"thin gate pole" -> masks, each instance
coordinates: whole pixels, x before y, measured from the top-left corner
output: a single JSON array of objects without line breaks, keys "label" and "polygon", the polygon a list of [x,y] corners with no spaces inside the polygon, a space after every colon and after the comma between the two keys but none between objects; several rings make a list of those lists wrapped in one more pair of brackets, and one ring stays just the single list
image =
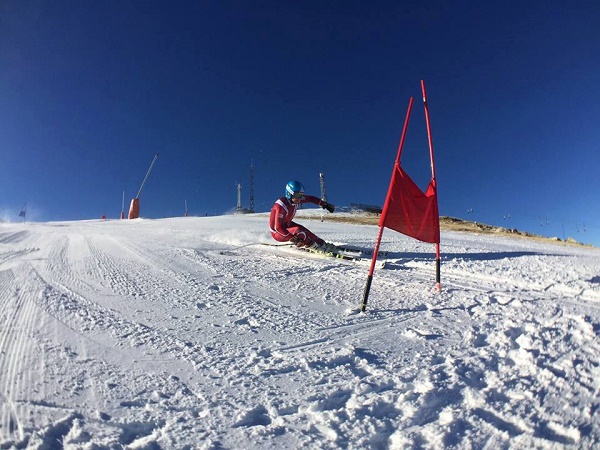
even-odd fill
[{"label": "thin gate pole", "polygon": [[[438,209],[438,223],[439,221],[439,211],[437,203],[437,184],[435,167],[434,156],[434,151],[432,137],[428,107],[424,80],[421,80],[422,91],[424,108],[427,128],[428,140],[430,151],[430,156],[433,186],[435,190],[436,205],[436,209]],[[436,289],[441,291],[441,267],[440,244],[438,241],[436,244]]]},{"label": "thin gate pole", "polygon": [[378,234],[377,239],[372,258],[366,285],[364,290],[362,303],[361,306],[361,311],[365,312],[372,282],[374,271],[384,227],[387,215],[391,195],[393,188],[393,184],[394,174],[396,170],[396,166],[399,165],[400,158],[406,135],[410,116],[413,104],[413,99],[411,96],[409,103],[403,128],[393,172],[381,217],[379,223],[380,228]]}]

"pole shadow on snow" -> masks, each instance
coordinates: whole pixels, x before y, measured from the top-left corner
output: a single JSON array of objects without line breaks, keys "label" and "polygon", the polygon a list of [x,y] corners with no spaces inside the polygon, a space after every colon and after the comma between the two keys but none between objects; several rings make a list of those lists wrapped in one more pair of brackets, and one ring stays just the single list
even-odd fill
[{"label": "pole shadow on snow", "polygon": [[[439,316],[445,311],[461,310],[462,311],[466,310],[465,305],[440,307],[434,307],[430,308],[425,305],[421,305],[414,308],[379,309],[373,307],[369,312],[374,315],[379,314],[395,316],[410,314],[422,313],[426,312],[434,315]],[[443,336],[432,334],[427,336],[423,335],[422,337],[426,337],[429,339],[436,339]]]},{"label": "pole shadow on snow", "polygon": [[[500,252],[487,252],[469,253],[465,252],[459,253],[445,253],[442,251],[441,256],[443,261],[458,260],[481,261],[489,261],[507,259],[529,256],[566,256],[566,255],[535,252],[528,251]],[[422,253],[414,252],[388,252],[385,258],[388,259],[403,259],[413,261],[428,261],[435,260],[435,254],[427,252]]]},{"label": "pole shadow on snow", "polygon": [[373,308],[369,311],[371,316],[375,316],[375,320],[379,320],[376,315],[385,315],[386,318],[390,316],[400,315],[404,314],[413,313],[419,313],[428,311],[427,305],[420,305],[413,308],[393,308],[383,309]]}]

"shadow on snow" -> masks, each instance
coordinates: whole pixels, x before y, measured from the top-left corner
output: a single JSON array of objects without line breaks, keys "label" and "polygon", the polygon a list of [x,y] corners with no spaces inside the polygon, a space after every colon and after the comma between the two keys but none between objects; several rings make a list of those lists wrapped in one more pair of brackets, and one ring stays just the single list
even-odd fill
[{"label": "shadow on snow", "polygon": [[[503,252],[455,253],[445,253],[442,251],[441,255],[442,261],[458,260],[477,261],[489,261],[507,259],[530,256],[564,256],[566,255],[544,253],[527,251]],[[413,261],[428,261],[435,260],[435,253],[431,252],[420,253],[414,252],[388,252],[385,258],[388,259],[401,259]],[[600,282],[600,277],[596,277],[596,282]]]}]

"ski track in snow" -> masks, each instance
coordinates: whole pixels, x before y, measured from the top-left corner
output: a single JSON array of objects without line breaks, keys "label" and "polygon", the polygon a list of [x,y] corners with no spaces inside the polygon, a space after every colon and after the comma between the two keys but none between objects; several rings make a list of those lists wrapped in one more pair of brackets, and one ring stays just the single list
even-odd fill
[{"label": "ski track in snow", "polygon": [[[442,292],[434,291],[433,247],[386,230],[382,247],[387,251],[388,267],[375,273],[367,313],[357,313],[369,268],[345,261],[308,258],[285,249],[251,244],[269,241],[264,215],[180,219],[0,225],[0,448],[207,448],[325,448],[594,448],[600,441],[599,399],[600,375],[600,260],[598,251],[515,239],[442,232]],[[372,248],[376,227],[311,221],[309,227],[328,240]]]}]

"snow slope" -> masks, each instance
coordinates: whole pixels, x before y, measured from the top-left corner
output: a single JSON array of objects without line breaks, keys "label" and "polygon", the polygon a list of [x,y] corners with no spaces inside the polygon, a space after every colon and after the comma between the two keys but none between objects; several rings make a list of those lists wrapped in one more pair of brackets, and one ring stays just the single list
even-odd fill
[{"label": "snow slope", "polygon": [[[151,220],[13,224],[0,224],[0,448],[154,449],[159,448],[251,449],[346,448],[591,448],[600,445],[599,389],[600,385],[600,251],[510,238],[442,232],[442,293],[434,291],[434,248],[386,229],[381,250],[389,251],[387,268],[376,271],[366,313],[357,313],[368,270],[364,265],[336,260],[312,259],[296,251],[258,245],[270,241],[264,215]],[[300,220],[328,241],[373,247],[377,227]]]}]

